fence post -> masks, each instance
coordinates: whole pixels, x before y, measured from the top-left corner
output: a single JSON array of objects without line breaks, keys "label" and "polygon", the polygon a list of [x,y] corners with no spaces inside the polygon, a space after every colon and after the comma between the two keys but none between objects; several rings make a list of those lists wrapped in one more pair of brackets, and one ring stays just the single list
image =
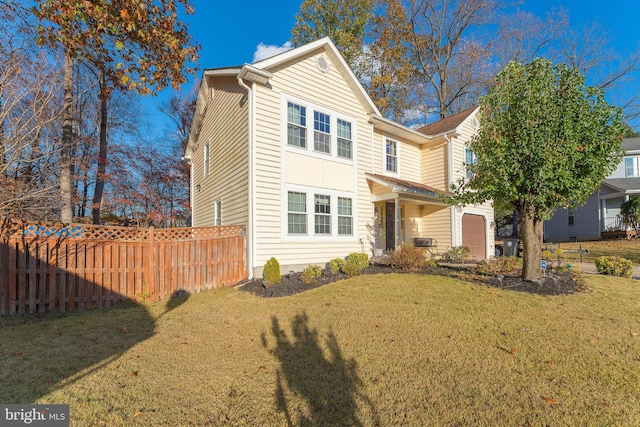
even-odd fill
[{"label": "fence post", "polygon": [[150,292],[153,297],[153,301],[158,301],[158,291],[156,288],[156,281],[154,275],[155,270],[156,272],[155,263],[156,265],[155,254],[155,245],[154,238],[155,232],[154,227],[149,227],[148,236],[148,251],[147,274],[147,292]]},{"label": "fence post", "polygon": [[8,219],[3,217],[0,221],[0,315],[4,315],[8,314],[9,298],[9,236]]}]

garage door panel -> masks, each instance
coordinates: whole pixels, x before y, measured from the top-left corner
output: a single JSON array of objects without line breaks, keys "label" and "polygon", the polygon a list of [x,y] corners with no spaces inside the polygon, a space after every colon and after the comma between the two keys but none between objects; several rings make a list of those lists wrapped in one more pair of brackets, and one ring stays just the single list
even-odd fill
[{"label": "garage door panel", "polygon": [[486,234],[485,219],[480,215],[464,214],[462,218],[462,242],[463,246],[467,246],[471,251],[470,256],[477,259],[485,259],[486,255]]}]

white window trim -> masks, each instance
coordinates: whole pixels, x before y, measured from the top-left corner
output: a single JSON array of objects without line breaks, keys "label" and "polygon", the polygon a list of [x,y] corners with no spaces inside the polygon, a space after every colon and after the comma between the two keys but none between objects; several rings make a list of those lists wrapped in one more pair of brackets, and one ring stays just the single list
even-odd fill
[{"label": "white window trim", "polygon": [[[284,184],[282,192],[281,220],[282,242],[357,242],[358,218],[357,194],[349,192],[339,191],[322,188],[288,184]],[[306,193],[307,212],[307,235],[296,234],[288,235],[288,191]],[[331,234],[315,234],[315,194],[329,195],[331,203]],[[352,235],[338,235],[338,197],[347,198],[351,199],[352,203]]]},{"label": "white window trim", "polygon": [[203,151],[204,149],[203,158],[203,175],[206,179],[210,174],[210,142],[207,142],[204,146]]},{"label": "white window trim", "polygon": [[477,164],[478,159],[476,154],[467,146],[465,146],[464,149],[464,158],[463,162],[464,168],[464,176],[465,180],[469,180],[470,179],[468,175],[469,170],[468,169],[469,162],[467,162],[467,151],[471,152],[472,158],[472,163],[470,164]]},{"label": "white window trim", "polygon": [[[281,139],[284,152],[302,154],[321,159],[334,161],[340,163],[354,165],[357,151],[357,123],[356,119],[347,115],[317,105],[293,96],[283,94],[281,98]],[[290,102],[306,108],[306,129],[307,139],[305,148],[289,145],[287,129],[288,130],[287,105]],[[314,113],[317,112],[330,116],[331,142],[329,153],[314,151]],[[338,119],[351,123],[352,149],[352,155],[351,159],[341,157],[337,155],[337,121]]]},{"label": "white window trim", "polygon": [[[222,224],[222,200],[219,198],[214,201],[214,225],[217,226],[221,226]],[[220,224],[218,224],[218,219],[220,220]]]},{"label": "white window trim", "polygon": [[[624,164],[625,176],[627,178],[640,177],[640,157],[636,156],[625,156],[624,160]],[[627,174],[627,160],[631,160],[632,162],[633,174],[631,175]]]},{"label": "white window trim", "polygon": [[[393,176],[396,177],[400,176],[401,158],[401,142],[396,138],[385,137],[383,137],[382,152],[382,167],[383,175]],[[386,165],[387,167],[387,156],[386,149],[387,141],[392,141],[396,143],[396,172],[388,171]]]}]

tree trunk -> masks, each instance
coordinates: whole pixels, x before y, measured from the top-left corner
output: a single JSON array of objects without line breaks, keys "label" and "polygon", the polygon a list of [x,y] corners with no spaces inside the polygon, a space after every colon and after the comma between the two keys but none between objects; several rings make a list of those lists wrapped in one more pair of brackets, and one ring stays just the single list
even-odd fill
[{"label": "tree trunk", "polygon": [[73,219],[72,180],[72,167],[71,154],[73,139],[73,125],[74,121],[73,104],[73,89],[74,65],[71,51],[66,50],[64,61],[64,89],[63,122],[60,161],[60,196],[61,200],[60,213],[60,221],[67,224],[72,223]]},{"label": "tree trunk", "polygon": [[104,190],[107,158],[108,138],[107,132],[108,108],[108,96],[105,79],[104,70],[101,69],[99,74],[100,86],[100,118],[99,141],[99,152],[97,164],[97,171],[96,182],[92,204],[92,216],[93,224],[98,225],[101,223],[101,206]]},{"label": "tree trunk", "polygon": [[530,281],[537,281],[541,276],[541,259],[542,239],[543,223],[541,219],[536,217],[533,207],[526,204],[524,208],[519,209],[520,224],[520,228],[523,246],[523,260],[522,279]]}]

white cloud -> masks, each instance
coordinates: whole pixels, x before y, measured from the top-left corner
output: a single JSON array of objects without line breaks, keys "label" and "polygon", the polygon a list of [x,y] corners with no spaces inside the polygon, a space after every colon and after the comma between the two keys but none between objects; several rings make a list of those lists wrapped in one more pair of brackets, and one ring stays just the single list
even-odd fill
[{"label": "white cloud", "polygon": [[253,57],[253,62],[255,62],[274,56],[278,54],[292,49],[293,45],[291,41],[286,41],[282,46],[272,45],[265,45],[264,43],[260,42],[255,51]]}]

